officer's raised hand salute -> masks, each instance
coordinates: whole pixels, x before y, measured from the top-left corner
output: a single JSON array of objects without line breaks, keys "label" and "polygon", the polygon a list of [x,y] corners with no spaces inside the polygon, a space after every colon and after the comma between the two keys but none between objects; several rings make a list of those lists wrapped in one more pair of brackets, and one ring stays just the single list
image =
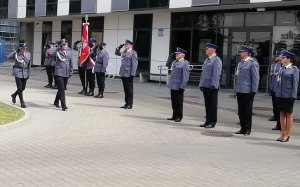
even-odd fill
[{"label": "officer's raised hand salute", "polygon": [[[133,101],[133,79],[136,74],[137,69],[138,65],[138,58],[137,53],[133,48],[133,42],[129,40],[126,40],[125,43],[116,48],[115,55],[120,56],[121,56],[121,64],[119,74],[122,79],[123,86],[125,94],[125,105],[120,108],[128,109],[132,109]],[[125,50],[121,52],[121,49],[125,46]]]}]

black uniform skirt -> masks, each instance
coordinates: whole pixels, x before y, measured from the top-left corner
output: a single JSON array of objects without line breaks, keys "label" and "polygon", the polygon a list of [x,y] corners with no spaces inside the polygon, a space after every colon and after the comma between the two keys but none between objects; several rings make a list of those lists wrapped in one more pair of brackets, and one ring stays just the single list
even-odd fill
[{"label": "black uniform skirt", "polygon": [[290,98],[281,98],[277,97],[276,99],[277,99],[278,106],[278,110],[281,112],[289,113],[293,113],[293,108],[295,100],[296,99]]}]

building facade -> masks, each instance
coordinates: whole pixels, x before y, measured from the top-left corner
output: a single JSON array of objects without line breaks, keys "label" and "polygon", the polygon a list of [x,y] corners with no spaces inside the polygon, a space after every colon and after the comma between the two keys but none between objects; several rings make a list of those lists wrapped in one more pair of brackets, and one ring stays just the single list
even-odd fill
[{"label": "building facade", "polygon": [[[224,87],[233,87],[234,72],[238,58],[238,49],[240,45],[245,44],[252,46],[255,50],[256,56],[261,66],[261,88],[266,87],[268,67],[271,63],[273,51],[283,48],[293,50],[297,55],[297,61],[300,62],[300,0],[294,0],[162,0],[8,0],[0,0],[1,16],[21,21],[21,32],[20,39],[29,43],[33,56],[33,64],[38,65],[43,65],[43,47],[49,39],[54,41],[65,38],[73,43],[81,38],[81,29],[85,14],[89,16],[90,28],[90,36],[96,38],[99,42],[103,41],[108,44],[107,49],[111,59],[108,68],[108,74],[118,74],[121,59],[114,55],[115,48],[126,39],[133,40],[139,56],[139,63],[138,72],[145,72],[151,75],[149,79],[158,80],[160,72],[158,66],[165,65],[168,56],[177,46],[189,51],[187,58],[194,67],[201,65],[205,59],[204,44],[208,42],[219,45],[219,54],[223,61],[223,68],[221,84]],[[191,73],[190,83],[198,83],[200,73],[199,68],[194,68]],[[77,54],[74,53],[74,64],[76,68]]]},{"label": "building facade", "polygon": [[3,39],[4,41],[4,45],[5,45],[3,54],[2,55],[4,56],[8,54],[12,51],[17,49],[19,42],[19,33],[20,31],[19,22],[13,21],[9,21],[0,19],[0,39]]}]

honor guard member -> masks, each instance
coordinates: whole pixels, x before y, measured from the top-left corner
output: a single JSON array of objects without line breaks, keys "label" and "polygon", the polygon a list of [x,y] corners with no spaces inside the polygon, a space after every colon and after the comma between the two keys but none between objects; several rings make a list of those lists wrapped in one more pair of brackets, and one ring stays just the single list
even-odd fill
[{"label": "honor guard member", "polygon": [[55,78],[57,83],[58,91],[55,98],[54,105],[58,108],[60,107],[59,102],[60,100],[62,109],[64,111],[69,108],[66,106],[65,91],[67,86],[68,80],[72,75],[73,73],[72,55],[72,51],[68,49],[68,41],[64,39],[62,39],[60,43],[60,47],[57,51],[56,54],[55,73]]},{"label": "honor guard member", "polygon": [[12,101],[15,105],[16,101],[16,97],[18,94],[22,109],[27,107],[24,101],[23,97],[23,93],[26,87],[27,80],[29,79],[31,66],[31,55],[27,50],[27,44],[25,43],[20,43],[19,46],[18,50],[11,53],[7,56],[7,59],[14,59],[15,63],[13,67],[12,74],[15,78],[16,85],[17,89],[17,91],[11,95]]},{"label": "honor guard member", "polygon": [[186,54],[188,52],[178,47],[176,53],[175,51],[176,56],[176,60],[173,61],[171,68],[171,73],[169,82],[168,87],[170,89],[171,93],[171,101],[173,112],[172,118],[168,118],[168,120],[174,120],[175,122],[179,122],[182,120],[183,116],[183,106],[184,92],[188,82],[189,78],[189,63],[188,61],[184,59]]},{"label": "honor guard member", "polygon": [[216,55],[217,46],[213,44],[208,43],[206,46],[205,50],[206,54],[208,57],[205,61],[203,65],[202,72],[199,85],[201,91],[203,91],[204,101],[205,99],[206,118],[206,122],[202,125],[199,126],[201,127],[210,128],[214,128],[217,122],[218,97],[218,94],[220,78],[222,69],[222,62],[220,58]]},{"label": "honor guard member", "polygon": [[283,50],[281,54],[282,58],[282,64],[283,66],[279,72],[278,76],[277,77],[278,84],[278,88],[276,91],[277,102],[280,113],[281,134],[277,141],[284,142],[285,142],[289,141],[290,137],[290,133],[293,122],[293,108],[296,97],[297,99],[297,95],[299,80],[299,69],[295,66],[292,64],[294,59],[295,54],[285,50]]},{"label": "honor guard member", "polygon": [[[129,40],[126,40],[125,43],[116,48],[115,55],[120,56],[121,56],[121,64],[119,74],[122,79],[123,86],[125,95],[125,105],[120,108],[128,109],[132,109],[133,101],[133,79],[136,74],[137,69],[138,65],[138,58],[137,53],[133,48],[133,42]],[[126,49],[122,52],[119,51],[123,48],[124,45]]]},{"label": "honor guard member", "polygon": [[272,99],[273,113],[273,117],[270,118],[269,121],[277,121],[276,127],[272,128],[272,130],[279,130],[281,129],[280,120],[280,113],[278,110],[278,106],[276,100],[276,91],[278,88],[278,84],[276,79],[280,70],[282,66],[281,61],[281,53],[280,51],[276,51],[275,56],[274,54],[273,62],[270,68],[269,81],[269,91],[271,95]]},{"label": "honor guard member", "polygon": [[253,102],[255,95],[258,90],[259,82],[259,66],[257,61],[250,56],[253,52],[251,47],[247,46],[242,46],[239,52],[241,57],[241,61],[238,64],[236,76],[236,82],[235,89],[237,97],[238,107],[238,113],[240,121],[241,129],[236,134],[250,135],[252,126],[252,112]]},{"label": "honor guard member", "polygon": [[96,59],[95,68],[94,70],[96,74],[97,83],[98,85],[99,91],[98,95],[95,96],[95,98],[103,98],[103,95],[105,87],[105,77],[106,69],[108,65],[109,57],[108,53],[106,50],[106,43],[101,43],[99,47],[99,51],[100,50],[97,54]]},{"label": "honor guard member", "polygon": [[78,54],[78,72],[80,80],[82,85],[82,90],[77,94],[85,94],[87,93],[86,82],[86,74],[85,76],[86,70],[86,63],[84,63],[80,64],[80,58],[81,44],[81,40],[80,42],[79,40],[75,42],[73,46],[73,50],[78,52],[79,56]]},{"label": "honor guard member", "polygon": [[44,64],[46,67],[47,74],[48,80],[48,84],[45,86],[43,87],[48,88],[52,88],[52,86],[54,78],[54,69],[55,71],[54,65],[56,48],[55,47],[55,43],[51,41],[49,41],[47,46],[45,46],[47,49],[45,53],[45,57]]},{"label": "honor guard member", "polygon": [[89,57],[86,62],[87,63],[86,66],[87,66],[86,71],[87,85],[89,86],[89,90],[86,96],[94,96],[95,80],[94,65],[91,63],[90,58],[95,62],[96,60],[97,51],[96,44],[97,41],[93,38],[91,38],[89,39],[90,53]]}]

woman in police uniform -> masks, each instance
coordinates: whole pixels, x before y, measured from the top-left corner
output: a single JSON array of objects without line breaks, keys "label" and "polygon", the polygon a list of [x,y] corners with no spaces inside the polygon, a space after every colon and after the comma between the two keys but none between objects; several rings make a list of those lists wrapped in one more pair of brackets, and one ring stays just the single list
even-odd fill
[{"label": "woman in police uniform", "polygon": [[12,75],[15,77],[16,87],[17,85],[17,91],[11,95],[13,104],[14,103],[16,103],[16,97],[18,94],[20,101],[22,109],[27,107],[24,101],[23,96],[23,91],[24,91],[26,87],[26,83],[28,79],[30,74],[31,60],[31,55],[27,50],[27,44],[25,43],[20,43],[19,48],[18,50],[11,53],[6,57],[9,59],[13,59],[15,60],[15,64],[13,67]]},{"label": "woman in police uniform", "polygon": [[285,142],[289,141],[291,127],[293,123],[293,108],[296,97],[297,99],[297,94],[299,78],[299,69],[295,66],[292,63],[295,54],[292,53],[288,51],[284,50],[281,55],[282,55],[282,62],[283,66],[279,72],[278,77],[277,75],[278,88],[276,91],[276,95],[278,103],[278,108],[280,112],[281,134],[280,138],[276,139],[278,140],[276,141]]}]

